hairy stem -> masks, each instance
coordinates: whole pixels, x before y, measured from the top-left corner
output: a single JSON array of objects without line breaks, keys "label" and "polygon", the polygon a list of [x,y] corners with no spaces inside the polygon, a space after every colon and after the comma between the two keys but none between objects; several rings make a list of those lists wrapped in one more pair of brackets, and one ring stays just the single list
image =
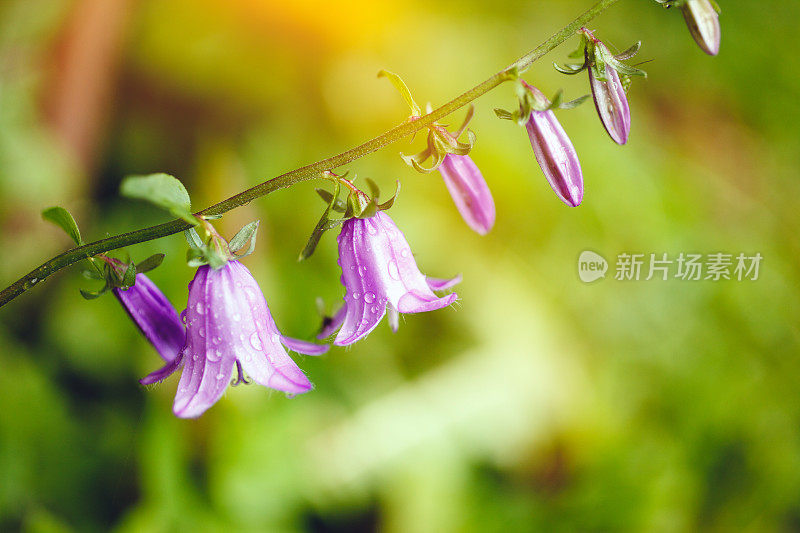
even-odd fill
[{"label": "hairy stem", "polygon": [[[341,153],[270,179],[199,212],[198,215],[219,215],[276,191],[301,182],[324,177],[325,173],[363,157],[423,129],[473,101],[513,77],[509,73],[514,69],[524,71],[536,61],[571,37],[578,29],[620,0],[601,0],[538,46],[505,69],[438,108],[416,120],[403,123],[360,145]],[[170,222],[110,237],[80,246],[63,253],[49,260],[0,292],[0,307],[34,286],[53,273],[72,264],[100,253],[178,233],[189,228],[189,224],[179,219]]]}]

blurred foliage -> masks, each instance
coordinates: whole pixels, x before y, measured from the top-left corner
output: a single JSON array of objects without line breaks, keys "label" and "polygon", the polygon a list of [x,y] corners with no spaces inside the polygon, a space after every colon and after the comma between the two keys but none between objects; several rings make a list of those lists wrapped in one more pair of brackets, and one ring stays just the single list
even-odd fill
[{"label": "blurred foliage", "polygon": [[[404,231],[424,272],[434,276],[464,275],[458,308],[405,317],[395,336],[384,323],[365,341],[319,358],[297,357],[317,389],[292,400],[260,387],[236,387],[198,421],[177,420],[170,409],[177,379],[147,390],[136,382],[160,362],[112,297],[86,302],[77,293],[91,285],[74,267],[0,310],[0,530],[51,531],[610,531],[775,531],[800,529],[799,254],[800,132],[800,66],[793,46],[800,4],[786,0],[722,0],[722,48],[716,59],[697,50],[677,10],[665,11],[653,2],[621,2],[591,25],[607,41],[622,45],[641,38],[649,80],[635,80],[630,95],[633,124],[629,146],[618,148],[608,139],[590,104],[559,115],[581,156],[587,186],[583,206],[570,210],[554,197],[534,160],[525,131],[493,117],[492,108],[513,106],[513,88],[503,87],[478,101],[473,127],[479,136],[473,156],[493,190],[498,224],[487,237],[478,237],[463,224],[437,174],[420,176],[405,167],[396,152],[414,153],[424,137],[388,148],[349,167],[390,191],[397,176],[404,186],[391,215]],[[4,285],[69,243],[39,218],[40,209],[59,202],[75,213],[86,240],[166,220],[158,210],[117,197],[123,176],[163,171],[181,177],[199,208],[285,171],[341,151],[405,119],[404,104],[387,81],[374,78],[382,67],[402,74],[419,102],[442,103],[508,64],[589,5],[589,0],[275,2],[266,0],[143,0],[128,3],[127,18],[95,169],[85,171],[49,128],[40,104],[57,85],[51,62],[60,52],[62,30],[87,1],[7,0],[0,6],[0,279]],[[321,296],[331,309],[342,296],[333,235],[327,234],[309,262],[295,260],[324,206],[306,183],[227,214],[218,226],[229,236],[250,219],[261,219],[258,249],[246,262],[259,280],[279,325],[286,334],[310,339],[320,324],[314,301]],[[762,253],[764,260],[758,281],[578,281],[576,259],[587,248],[612,260],[618,253]],[[180,309],[191,277],[181,235],[128,249],[136,261],[163,251],[167,260],[151,276]],[[550,95],[562,86],[571,99],[589,90],[585,77],[561,77],[549,66],[575,48],[570,41],[525,75]]]}]

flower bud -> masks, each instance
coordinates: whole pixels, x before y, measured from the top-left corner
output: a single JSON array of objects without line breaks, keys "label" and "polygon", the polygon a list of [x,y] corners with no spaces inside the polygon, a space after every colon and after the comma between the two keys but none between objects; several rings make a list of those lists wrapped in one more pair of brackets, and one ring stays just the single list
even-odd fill
[{"label": "flower bud", "polygon": [[[576,207],[581,203],[583,195],[583,182],[582,173],[575,149],[563,128],[551,110],[538,111],[532,110],[526,125],[532,146],[536,158],[552,189],[563,202],[569,206]],[[547,98],[537,89],[524,82],[525,86],[532,94],[537,101],[547,101]]]},{"label": "flower bud", "polygon": [[[626,94],[617,71],[610,64],[604,64],[606,81],[600,80],[596,75],[594,67],[588,68],[590,82],[594,103],[603,125],[610,136],[617,144],[624,145],[628,139],[630,128],[630,112]],[[597,42],[595,46],[604,48],[603,52],[609,54],[604,44]]]},{"label": "flower bud", "polygon": [[495,207],[491,193],[479,169],[468,155],[460,155],[449,153],[444,158],[439,169],[455,204],[467,225],[479,234],[484,235],[492,228],[495,221]]},{"label": "flower bud", "polygon": [[680,7],[689,30],[696,42],[705,53],[714,56],[718,54],[720,45],[721,33],[717,11],[709,0],[687,0]]}]

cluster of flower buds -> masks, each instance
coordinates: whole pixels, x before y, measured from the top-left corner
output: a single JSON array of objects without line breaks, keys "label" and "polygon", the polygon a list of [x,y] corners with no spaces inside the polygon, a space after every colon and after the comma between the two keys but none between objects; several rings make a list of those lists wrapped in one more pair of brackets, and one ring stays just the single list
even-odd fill
[{"label": "cluster of flower buds", "polygon": [[714,56],[719,53],[721,37],[721,31],[719,21],[720,8],[714,0],[655,0],[666,8],[675,7],[680,8],[690,33],[698,45],[706,54]]}]

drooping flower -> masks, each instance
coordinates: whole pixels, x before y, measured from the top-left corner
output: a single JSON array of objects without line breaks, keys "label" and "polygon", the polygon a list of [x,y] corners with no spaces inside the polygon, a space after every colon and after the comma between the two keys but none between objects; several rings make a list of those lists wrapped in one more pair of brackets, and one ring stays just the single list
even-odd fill
[{"label": "drooping flower", "polygon": [[[610,136],[617,144],[623,145],[627,142],[630,130],[630,112],[625,90],[616,69],[606,63],[604,67],[605,80],[599,79],[596,65],[588,68],[591,89],[596,109],[603,125]],[[606,56],[611,54],[602,42],[595,40],[595,46],[601,49]]]},{"label": "drooping flower", "polygon": [[167,298],[147,276],[141,273],[136,275],[135,284],[127,289],[119,287],[113,288],[113,292],[128,314],[144,335],[166,362],[172,362],[184,346],[186,338],[186,332],[177,312]]},{"label": "drooping flower", "polygon": [[220,398],[231,380],[235,366],[238,373],[237,383],[247,382],[245,375],[259,384],[294,395],[309,391],[313,387],[308,379],[287,353],[284,346],[291,350],[309,355],[319,355],[329,348],[280,335],[257,283],[247,268],[233,259],[216,270],[206,265],[199,267],[189,287],[188,302],[184,317],[187,325],[186,346],[171,363],[141,380],[143,384],[155,383],[170,375],[182,365],[183,369],[173,407],[175,415],[186,419],[199,416]]},{"label": "drooping flower", "polygon": [[721,34],[718,12],[712,4],[710,0],[686,0],[680,7],[689,31],[696,42],[706,54],[714,56],[719,53]]},{"label": "drooping flower", "polygon": [[484,235],[493,227],[495,220],[495,207],[491,193],[480,171],[469,156],[448,153],[443,159],[438,168],[452,197],[455,204],[467,225],[479,234]]},{"label": "drooping flower", "polygon": [[344,223],[338,239],[339,253],[339,264],[342,269],[342,282],[346,288],[345,305],[327,326],[326,331],[330,334],[341,324],[341,328],[333,344],[342,346],[351,344],[363,338],[375,328],[389,309],[391,327],[396,330],[398,313],[413,313],[436,310],[450,305],[458,298],[455,293],[438,298],[433,291],[447,288],[458,282],[458,278],[454,280],[427,279],[419,270],[404,235],[386,213],[380,211],[370,218],[351,218]]},{"label": "drooping flower", "polygon": [[[583,181],[582,172],[576,151],[561,125],[551,110],[538,111],[534,109],[531,113],[526,125],[532,147],[536,158],[545,176],[556,195],[568,206],[577,207],[581,203],[583,196]],[[545,108],[549,100],[536,88],[522,81],[526,89],[530,91],[536,101],[544,103]]]}]

